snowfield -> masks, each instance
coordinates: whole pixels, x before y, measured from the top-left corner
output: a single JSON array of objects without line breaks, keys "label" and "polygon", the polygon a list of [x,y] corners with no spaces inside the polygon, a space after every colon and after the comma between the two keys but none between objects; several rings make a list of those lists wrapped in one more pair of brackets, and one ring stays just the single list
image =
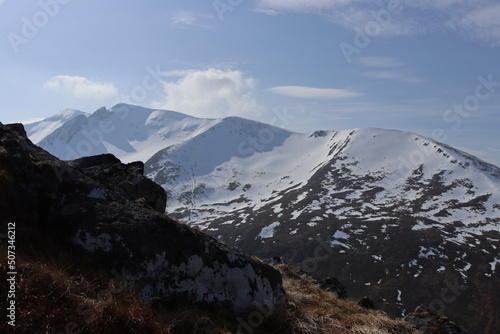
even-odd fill
[{"label": "snowfield", "polygon": [[[27,125],[26,129],[32,141],[60,158],[69,159],[110,152],[125,162],[144,161],[148,176],[165,187],[169,194],[167,212],[204,228],[212,219],[248,209],[259,211],[270,203],[280,203],[274,209],[275,218],[286,208],[293,207],[292,220],[314,212],[322,212],[307,223],[311,228],[332,215],[338,219],[364,218],[367,222],[393,218],[397,215],[409,215],[419,219],[413,230],[422,230],[459,221],[467,227],[449,239],[455,242],[466,242],[468,236],[497,228],[497,224],[487,223],[500,217],[500,169],[451,147],[417,135],[400,131],[368,128],[337,131],[318,131],[312,134],[295,133],[269,125],[237,117],[229,117],[222,119],[201,119],[171,111],[150,109],[122,104],[109,109],[102,108],[91,114],[70,110],[66,110],[42,121]],[[309,185],[314,178],[319,178],[314,189]],[[293,198],[284,198],[291,192],[299,193]],[[433,225],[424,224],[423,219],[433,220]]]}]

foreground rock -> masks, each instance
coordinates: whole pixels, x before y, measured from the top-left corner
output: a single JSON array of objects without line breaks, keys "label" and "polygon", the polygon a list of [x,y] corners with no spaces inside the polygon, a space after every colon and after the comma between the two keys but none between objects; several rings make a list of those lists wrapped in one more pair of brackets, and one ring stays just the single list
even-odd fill
[{"label": "foreground rock", "polygon": [[19,240],[18,248],[27,247],[28,238],[22,237],[42,231],[49,232],[58,243],[57,247],[66,247],[108,273],[119,277],[122,283],[134,288],[145,301],[170,308],[197,307],[211,310],[224,315],[242,315],[264,305],[268,307],[277,300],[283,302],[284,293],[279,272],[267,265],[243,255],[207,236],[178,223],[163,215],[166,197],[164,190],[143,176],[143,165],[139,163],[124,165],[111,155],[80,159],[72,162],[63,162],[32,144],[27,138],[22,125],[4,125],[0,124],[0,209],[2,226],[15,221]]}]

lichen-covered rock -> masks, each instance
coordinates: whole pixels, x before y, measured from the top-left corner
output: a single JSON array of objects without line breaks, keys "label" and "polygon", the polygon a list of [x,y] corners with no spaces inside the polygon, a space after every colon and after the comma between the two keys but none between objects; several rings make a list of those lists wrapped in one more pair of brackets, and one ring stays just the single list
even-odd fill
[{"label": "lichen-covered rock", "polygon": [[60,247],[70,247],[74,253],[88,260],[97,267],[117,277],[121,283],[133,288],[148,302],[166,307],[178,308],[200,307],[226,315],[242,315],[264,305],[276,307],[285,300],[279,272],[271,267],[236,251],[208,236],[179,223],[163,215],[165,207],[165,191],[144,176],[142,163],[122,164],[112,154],[66,162],[61,161],[31,143],[21,125],[4,125],[0,124],[0,206],[2,227],[9,221],[16,222],[18,236],[27,233],[36,235],[36,231],[45,230],[56,236]]}]

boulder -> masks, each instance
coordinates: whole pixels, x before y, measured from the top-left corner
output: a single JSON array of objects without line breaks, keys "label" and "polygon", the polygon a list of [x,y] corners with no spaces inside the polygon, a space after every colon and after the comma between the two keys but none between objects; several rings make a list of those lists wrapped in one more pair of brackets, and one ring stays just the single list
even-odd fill
[{"label": "boulder", "polygon": [[[175,221],[164,215],[166,192],[143,175],[143,163],[123,164],[111,154],[65,162],[58,159],[31,143],[21,125],[4,125],[0,124],[0,209],[2,213],[0,221],[5,231],[7,222],[15,222],[20,247],[29,245],[23,242],[23,235],[30,235],[38,242],[70,251],[110,275],[118,278],[121,283],[135,290],[146,302],[170,308],[201,308],[230,316],[244,315],[262,307],[276,307],[285,303],[286,298],[280,273],[270,266],[230,248],[214,239]],[[37,240],[40,230],[54,239]]]},{"label": "boulder", "polygon": [[338,298],[343,299],[345,299],[349,296],[345,287],[337,278],[333,277],[328,277],[323,279],[319,282],[320,287],[325,290],[332,292],[336,294]]},{"label": "boulder", "polygon": [[412,324],[424,334],[468,334],[467,330],[462,326],[450,320],[449,318],[442,314],[439,314],[427,307],[418,306],[415,311],[407,315],[404,319]]},{"label": "boulder", "polygon": [[360,306],[367,309],[375,309],[375,306],[372,300],[366,296],[362,298],[356,303]]}]

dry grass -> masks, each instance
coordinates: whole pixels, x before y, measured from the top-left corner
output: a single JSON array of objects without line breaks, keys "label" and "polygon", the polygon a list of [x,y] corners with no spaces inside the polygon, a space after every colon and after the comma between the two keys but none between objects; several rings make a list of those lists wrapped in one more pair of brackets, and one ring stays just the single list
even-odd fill
[{"label": "dry grass", "polygon": [[[160,329],[150,308],[139,301],[134,295],[113,283],[109,278],[96,273],[80,273],[70,264],[65,261],[45,263],[37,260],[30,260],[20,257],[18,261],[16,295],[16,333],[116,333],[121,331],[127,333],[169,333]],[[0,332],[6,332],[6,323],[0,323]],[[0,285],[3,292],[7,288],[6,283],[2,281]],[[2,264],[0,270],[5,272],[7,268]]]},{"label": "dry grass", "polygon": [[[232,322],[217,315],[193,310],[176,312],[156,311],[144,303],[132,292],[120,285],[112,278],[97,272],[86,264],[62,254],[56,255],[49,261],[46,256],[38,257],[32,253],[28,256],[17,256],[16,321],[15,333],[57,334],[64,333],[97,333],[101,334],[128,333],[172,334],[176,333],[197,334],[228,334],[233,332],[229,328],[237,328]],[[13,333],[12,328],[4,320],[0,324],[0,333]],[[0,291],[8,291],[8,282],[4,278],[0,282]],[[0,265],[0,272],[7,272],[5,260]],[[5,315],[5,303],[1,303],[0,312]],[[6,259],[6,253],[1,250],[0,257]]]},{"label": "dry grass", "polygon": [[[259,319],[263,320],[258,326],[241,328],[241,322],[235,319],[227,319],[217,315],[199,311],[181,311],[175,312],[155,311],[141,301],[131,292],[118,285],[114,280],[95,271],[91,268],[64,254],[52,257],[49,261],[47,256],[42,258],[31,255],[18,258],[17,293],[17,310],[16,333],[132,333],[175,334],[181,333],[192,334],[224,334],[237,333],[240,328],[242,333],[269,334],[275,333],[292,334],[337,334],[341,333],[360,334],[419,333],[408,324],[400,320],[389,319],[383,312],[363,309],[351,301],[337,299],[332,293],[322,290],[315,284],[280,264],[275,267],[281,271],[289,300],[288,304]],[[0,333],[8,333],[9,329],[4,321],[0,323]],[[6,291],[8,287],[6,280],[1,280],[0,291]],[[0,271],[6,272],[5,263],[0,263]],[[0,305],[3,314],[6,306]],[[0,252],[3,259],[6,252]]]},{"label": "dry grass", "polygon": [[284,265],[281,264],[275,267],[281,271],[289,300],[289,305],[286,310],[286,317],[282,320],[289,323],[292,329],[291,333],[322,333],[376,334],[396,333],[400,334],[421,333],[404,321],[390,318],[383,312],[364,309],[360,307],[352,301],[339,299],[333,294],[322,289],[316,284],[294,272]]}]

